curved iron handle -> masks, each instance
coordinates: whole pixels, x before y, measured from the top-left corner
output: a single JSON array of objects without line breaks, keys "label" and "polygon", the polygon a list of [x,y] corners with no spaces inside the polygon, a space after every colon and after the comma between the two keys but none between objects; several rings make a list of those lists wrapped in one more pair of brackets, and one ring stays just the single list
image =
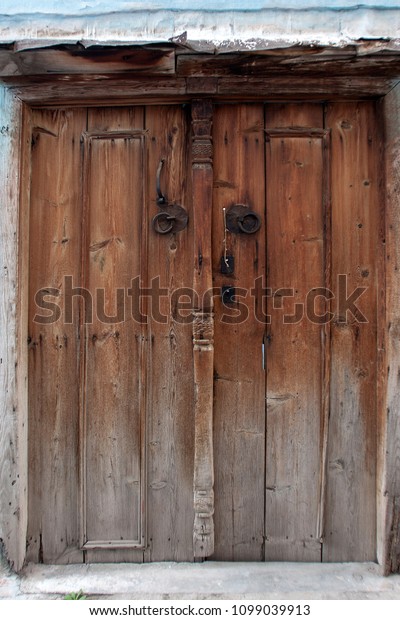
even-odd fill
[{"label": "curved iron handle", "polygon": [[[162,211],[154,216],[152,223],[154,229],[157,233],[162,234],[166,234],[172,231],[176,218],[174,215],[170,215],[167,211]],[[162,222],[166,222],[166,226],[161,226]]]},{"label": "curved iron handle", "polygon": [[167,204],[167,200],[166,198],[161,191],[161,182],[160,184],[161,172],[166,159],[161,159],[158,166],[156,176],[156,185],[157,199],[156,201],[158,205],[162,205]]},{"label": "curved iron handle", "polygon": [[[246,234],[251,234],[259,230],[261,223],[261,219],[259,215],[253,211],[249,211],[245,216],[237,218],[237,224],[240,231]],[[250,225],[247,226],[245,225],[246,221],[249,222]]]},{"label": "curved iron handle", "polygon": [[157,204],[162,210],[152,218],[152,223],[153,229],[159,234],[175,233],[181,231],[187,226],[188,220],[188,215],[186,209],[182,206],[176,203],[169,203],[167,197],[161,192],[161,183],[160,181],[162,169],[165,162],[165,158],[162,158],[159,163],[156,175],[156,180]]}]

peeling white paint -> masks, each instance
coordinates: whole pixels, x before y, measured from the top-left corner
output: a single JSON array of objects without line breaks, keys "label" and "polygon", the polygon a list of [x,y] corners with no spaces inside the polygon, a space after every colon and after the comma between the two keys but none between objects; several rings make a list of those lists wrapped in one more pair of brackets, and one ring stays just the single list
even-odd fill
[{"label": "peeling white paint", "polygon": [[[297,44],[342,46],[356,42],[360,39],[385,40],[389,42],[389,47],[400,47],[400,3],[389,0],[365,0],[360,6],[349,0],[330,0],[328,8],[316,0],[296,2],[292,0],[263,1],[251,0],[246,11],[234,9],[243,3],[235,0],[226,0],[219,3],[216,11],[216,0],[205,0],[200,3],[178,0],[168,3],[168,9],[158,7],[166,6],[166,2],[148,2],[144,11],[142,2],[116,1],[106,0],[89,2],[73,1],[33,0],[26,2],[3,0],[0,10],[6,14],[0,15],[0,42],[7,43],[18,41],[73,42],[118,44],[151,43],[178,39],[191,49],[205,51],[256,50]],[[204,10],[193,10],[197,3]]]}]

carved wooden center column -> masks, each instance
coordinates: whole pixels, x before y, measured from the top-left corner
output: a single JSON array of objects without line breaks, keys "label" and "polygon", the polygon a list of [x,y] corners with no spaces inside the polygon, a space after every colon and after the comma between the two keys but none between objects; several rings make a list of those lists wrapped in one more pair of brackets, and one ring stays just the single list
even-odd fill
[{"label": "carved wooden center column", "polygon": [[211,239],[213,173],[212,160],[212,102],[207,100],[197,100],[192,102],[192,173],[193,195],[194,245],[195,250],[194,263],[194,288],[193,331],[194,360],[195,414],[194,497],[194,527],[193,531],[194,557],[203,558],[211,555],[214,550],[214,523],[213,519],[214,507],[213,424],[213,373],[214,359],[213,338],[214,330],[213,317]]}]

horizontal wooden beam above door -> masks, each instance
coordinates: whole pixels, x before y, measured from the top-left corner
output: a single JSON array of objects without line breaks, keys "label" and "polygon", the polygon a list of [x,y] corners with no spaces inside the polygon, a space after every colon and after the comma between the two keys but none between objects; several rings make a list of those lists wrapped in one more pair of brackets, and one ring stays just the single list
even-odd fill
[{"label": "horizontal wooden beam above door", "polygon": [[217,102],[226,102],[231,100],[246,101],[271,101],[294,100],[301,101],[358,100],[384,97],[398,82],[387,78],[344,77],[308,78],[293,78],[275,77],[270,79],[246,77],[236,78],[200,78],[154,77],[132,78],[102,75],[97,76],[57,76],[43,79],[39,76],[21,77],[17,80],[5,79],[14,95],[29,105],[40,106],[125,105],[157,102],[170,103],[188,102],[194,96],[205,96]]},{"label": "horizontal wooden beam above door", "polygon": [[235,77],[242,76],[266,77],[279,76],[302,76],[320,77],[329,75],[334,76],[382,76],[393,77],[399,75],[400,65],[400,56],[398,52],[384,52],[365,54],[360,55],[352,45],[348,48],[303,48],[299,47],[269,50],[255,53],[199,54],[186,54],[177,56],[177,75],[184,76],[215,76],[222,77],[231,76]]},{"label": "horizontal wooden beam above door", "polygon": [[101,45],[85,48],[79,44],[63,44],[53,46],[30,49],[15,50],[5,46],[0,47],[0,76],[37,75],[93,74],[106,73],[130,73],[152,75],[175,74],[175,53],[172,46],[124,46],[105,46]]},{"label": "horizontal wooden beam above door", "polygon": [[85,49],[81,44],[68,44],[20,49],[17,43],[0,47],[0,80],[12,88],[16,96],[29,104],[52,105],[87,105],[104,103],[105,91],[111,104],[139,101],[162,100],[173,102],[183,101],[194,95],[203,95],[218,100],[233,98],[249,101],[293,99],[302,100],[322,100],[374,98],[386,95],[400,79],[400,53],[396,50],[360,50],[355,46],[339,47],[301,47],[297,46],[254,53],[249,52],[220,54],[196,54],[171,43],[136,46],[93,46]]}]

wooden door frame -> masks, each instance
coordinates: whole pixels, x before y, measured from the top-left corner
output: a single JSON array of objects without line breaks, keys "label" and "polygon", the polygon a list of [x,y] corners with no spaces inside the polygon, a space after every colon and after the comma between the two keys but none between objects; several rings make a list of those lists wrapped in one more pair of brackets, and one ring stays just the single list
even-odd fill
[{"label": "wooden door frame", "polygon": [[[377,558],[384,574],[400,571],[400,471],[397,465],[400,454],[400,354],[398,350],[400,330],[400,132],[400,71],[398,59],[390,74],[376,63],[359,77],[356,72],[344,72],[338,56],[337,65],[342,70],[335,73],[334,53],[333,60],[324,75],[319,68],[305,75],[254,76],[254,66],[251,74],[239,78],[221,77],[221,65],[210,70],[203,65],[200,76],[184,62],[183,75],[164,78],[149,76],[130,78],[112,75],[70,76],[67,68],[64,75],[51,78],[40,76],[5,78],[0,93],[0,174],[1,234],[0,335],[0,537],[10,564],[17,572],[24,565],[27,523],[28,461],[28,368],[27,341],[29,218],[30,108],[40,106],[132,105],[142,103],[174,103],[205,99],[211,101],[297,101],[306,100],[323,101],[377,98],[380,111],[383,156],[381,220],[386,236],[385,248],[381,253],[379,268],[378,393]],[[194,191],[200,193],[204,175],[209,175],[210,163],[205,166],[203,161],[200,172],[193,165]],[[207,314],[205,323],[199,313],[200,328],[195,326],[194,339],[198,340],[199,329],[208,329],[213,308],[198,308],[198,312]],[[204,378],[198,365],[198,381],[209,382],[209,372]],[[202,103],[197,108],[200,114],[207,106]],[[212,491],[212,476],[205,482]],[[200,410],[209,407],[208,403],[199,403]],[[199,355],[204,355],[204,342],[199,348]],[[201,288],[205,283],[200,280],[196,284]],[[105,85],[108,99],[104,100]]]}]

